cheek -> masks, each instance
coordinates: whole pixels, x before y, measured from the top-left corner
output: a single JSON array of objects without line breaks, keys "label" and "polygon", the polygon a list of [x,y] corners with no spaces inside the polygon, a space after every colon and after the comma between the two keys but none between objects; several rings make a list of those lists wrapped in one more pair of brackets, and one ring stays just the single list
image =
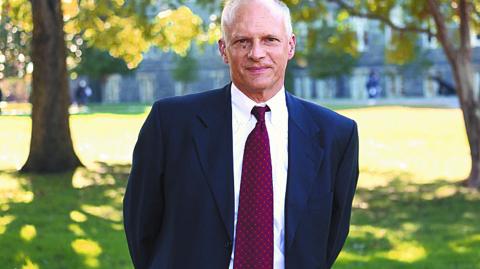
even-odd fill
[{"label": "cheek", "polygon": [[284,51],[282,51],[274,56],[273,61],[280,67],[286,66],[287,62],[288,62],[289,56],[288,52]]},{"label": "cheek", "polygon": [[228,60],[231,65],[234,65],[231,67],[238,69],[243,65],[243,59],[241,55],[235,54],[229,54]]},{"label": "cheek", "polygon": [[228,66],[229,64],[229,68],[232,74],[233,75],[235,76],[237,74],[242,73],[242,69],[240,64],[234,59],[230,58],[229,61]]}]

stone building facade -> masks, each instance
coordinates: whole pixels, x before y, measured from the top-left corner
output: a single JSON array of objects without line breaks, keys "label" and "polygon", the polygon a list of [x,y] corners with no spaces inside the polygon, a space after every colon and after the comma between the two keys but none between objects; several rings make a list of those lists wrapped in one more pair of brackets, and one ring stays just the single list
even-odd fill
[{"label": "stone building facade", "polygon": [[[422,50],[421,57],[429,63],[428,65],[414,64],[403,66],[388,64],[385,59],[384,52],[389,43],[390,34],[389,30],[381,31],[378,22],[361,19],[353,19],[352,23],[356,26],[358,41],[358,48],[361,52],[361,56],[351,75],[327,79],[316,79],[309,76],[308,68],[292,68],[293,88],[288,89],[298,96],[309,99],[323,99],[342,98],[359,100],[368,98],[366,86],[369,75],[372,71],[377,72],[379,77],[380,98],[421,97],[427,98],[445,94],[454,94],[454,82],[450,67],[440,46],[433,39],[421,38],[419,46]],[[187,85],[183,85],[173,79],[172,72],[175,66],[173,53],[166,53],[153,49],[144,55],[144,59],[133,76],[114,75],[109,77],[101,95],[103,103],[133,102],[150,103],[163,97],[185,94],[221,87],[230,81],[229,76],[228,66],[224,64],[215,45],[205,47],[203,52],[196,48],[193,49],[193,54],[198,63],[198,80]],[[472,34],[474,73],[474,85],[480,89],[480,35]]]}]

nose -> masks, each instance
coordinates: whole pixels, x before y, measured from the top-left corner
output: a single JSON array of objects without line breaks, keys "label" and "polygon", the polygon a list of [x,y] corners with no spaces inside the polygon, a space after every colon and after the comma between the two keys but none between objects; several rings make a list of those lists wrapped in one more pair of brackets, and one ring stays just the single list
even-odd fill
[{"label": "nose", "polygon": [[266,52],[265,49],[259,41],[254,41],[248,54],[248,57],[252,60],[257,61],[265,57]]}]

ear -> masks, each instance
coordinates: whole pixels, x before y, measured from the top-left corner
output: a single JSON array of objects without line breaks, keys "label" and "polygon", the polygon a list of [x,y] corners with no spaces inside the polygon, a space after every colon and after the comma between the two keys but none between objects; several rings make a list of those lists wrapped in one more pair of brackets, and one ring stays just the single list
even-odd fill
[{"label": "ear", "polygon": [[222,58],[225,63],[228,64],[228,58],[226,54],[226,44],[224,39],[222,38],[223,39],[219,39],[218,44],[219,51]]},{"label": "ear", "polygon": [[289,49],[288,54],[288,58],[289,60],[293,58],[295,54],[296,40],[296,38],[294,34],[293,33],[288,42]]}]

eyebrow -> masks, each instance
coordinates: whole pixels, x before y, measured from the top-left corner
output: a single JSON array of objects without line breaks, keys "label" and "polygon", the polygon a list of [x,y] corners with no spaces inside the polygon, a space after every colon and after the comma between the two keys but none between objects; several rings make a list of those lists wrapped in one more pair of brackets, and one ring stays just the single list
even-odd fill
[{"label": "eyebrow", "polygon": [[[242,35],[236,35],[238,36],[233,35],[231,38],[232,40],[245,39],[252,39],[252,37],[250,37]],[[273,38],[280,39],[280,35],[272,34],[265,34],[267,35],[262,35],[261,38]]]},{"label": "eyebrow", "polygon": [[242,39],[251,39],[251,37],[249,37],[242,35],[236,35],[238,36],[232,35],[231,39],[233,40]]},{"label": "eyebrow", "polygon": [[273,34],[269,34],[264,37],[269,38],[273,38],[280,39],[280,36],[278,35]]}]

